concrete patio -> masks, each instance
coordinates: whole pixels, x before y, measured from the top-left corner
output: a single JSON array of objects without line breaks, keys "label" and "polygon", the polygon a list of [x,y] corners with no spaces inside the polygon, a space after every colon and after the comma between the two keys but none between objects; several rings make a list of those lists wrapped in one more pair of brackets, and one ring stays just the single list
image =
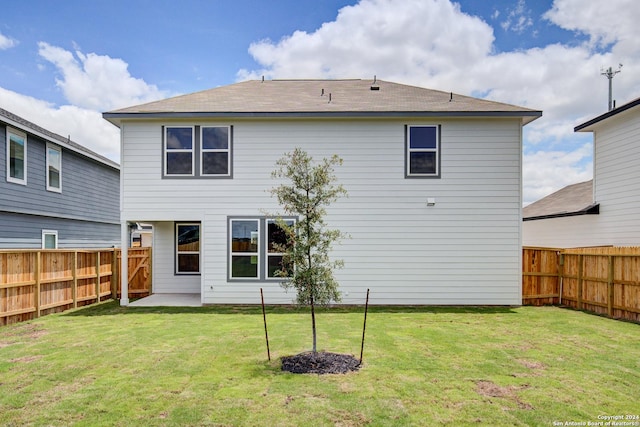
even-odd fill
[{"label": "concrete patio", "polygon": [[202,306],[200,294],[154,294],[129,303],[129,307],[159,307],[163,306],[180,307],[198,307]]}]

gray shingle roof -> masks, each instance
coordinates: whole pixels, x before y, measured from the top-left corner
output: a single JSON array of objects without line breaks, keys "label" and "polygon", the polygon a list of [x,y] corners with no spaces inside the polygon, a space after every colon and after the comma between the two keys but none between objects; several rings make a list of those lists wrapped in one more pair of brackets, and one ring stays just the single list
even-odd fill
[{"label": "gray shingle roof", "polygon": [[13,126],[20,127],[23,131],[30,132],[66,148],[112,167],[119,169],[119,165],[115,162],[71,140],[41,127],[19,116],[4,109],[0,108],[0,121],[4,121]]},{"label": "gray shingle roof", "polygon": [[310,116],[385,116],[402,115],[469,116],[498,116],[521,117],[525,124],[541,116],[541,111],[450,93],[378,80],[374,83],[369,80],[252,80],[112,111],[102,114],[105,118],[115,123],[122,118],[144,117],[217,116],[262,116],[285,115]]},{"label": "gray shingle roof", "polygon": [[523,220],[529,220],[565,216],[571,216],[585,214],[593,214],[598,213],[598,205],[593,202],[593,180],[567,186],[523,208]]}]

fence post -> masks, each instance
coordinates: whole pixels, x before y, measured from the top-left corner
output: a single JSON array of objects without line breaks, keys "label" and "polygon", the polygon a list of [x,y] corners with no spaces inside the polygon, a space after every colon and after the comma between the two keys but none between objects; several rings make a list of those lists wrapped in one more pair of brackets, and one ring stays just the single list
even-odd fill
[{"label": "fence post", "polygon": [[96,298],[96,303],[100,303],[100,282],[101,284],[100,275],[100,252],[99,248],[96,252],[96,265],[95,263],[96,271],[96,282],[95,286]]},{"label": "fence post", "polygon": [[35,317],[39,319],[41,312],[40,308],[41,304],[41,252],[39,249],[36,253],[35,278],[35,309],[36,309],[35,313]]},{"label": "fence post", "polygon": [[578,275],[577,286],[578,284],[577,291],[577,309],[582,309],[582,299],[583,277],[583,261],[584,257],[581,253],[578,257]]},{"label": "fence post", "polygon": [[117,301],[118,279],[118,265],[117,249],[112,247],[112,254],[111,277],[111,298]]},{"label": "fence post", "polygon": [[558,256],[558,275],[557,279],[559,299],[558,302],[559,305],[562,305],[563,288],[564,276],[564,254],[561,252],[557,252]]},{"label": "fence post", "polygon": [[76,249],[73,254],[73,268],[72,275],[73,279],[72,286],[73,286],[72,291],[73,304],[73,308],[77,308],[77,288],[78,276],[77,272],[78,268],[78,252]]},{"label": "fence post", "polygon": [[613,284],[614,276],[614,262],[615,258],[613,255],[609,255],[608,264],[608,276],[607,283],[608,287],[607,302],[607,311],[609,317],[613,317],[613,310],[614,288],[614,282]]}]

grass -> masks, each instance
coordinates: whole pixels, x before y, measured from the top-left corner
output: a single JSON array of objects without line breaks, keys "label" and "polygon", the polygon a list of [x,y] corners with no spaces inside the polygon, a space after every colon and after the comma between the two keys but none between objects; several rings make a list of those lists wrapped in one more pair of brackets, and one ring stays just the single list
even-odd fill
[{"label": "grass", "polygon": [[[272,360],[268,362],[260,307],[146,308],[123,308],[109,302],[0,329],[0,425],[7,426],[130,426],[205,426],[270,425],[274,426],[323,425],[349,426],[466,425],[551,425],[555,422],[600,422],[603,415],[640,415],[640,326],[555,307],[483,308],[418,308],[374,307],[369,312],[362,370],[345,375],[299,375],[281,372],[278,358],[311,348],[310,316],[305,309],[274,307],[267,312]],[[318,313],[319,348],[359,356],[363,316],[362,309],[336,308]]]}]

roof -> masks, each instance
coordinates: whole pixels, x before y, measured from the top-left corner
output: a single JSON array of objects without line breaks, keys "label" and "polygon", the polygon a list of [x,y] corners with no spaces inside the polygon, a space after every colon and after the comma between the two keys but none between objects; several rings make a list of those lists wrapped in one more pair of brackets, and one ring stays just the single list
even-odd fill
[{"label": "roof", "polygon": [[523,221],[569,216],[573,216],[599,213],[599,204],[593,202],[593,180],[567,186],[523,208]]},{"label": "roof", "polygon": [[0,120],[8,124],[13,127],[19,128],[27,132],[54,143],[72,151],[116,169],[119,169],[119,165],[115,162],[67,138],[43,128],[21,117],[4,109],[0,108]]},{"label": "roof", "polygon": [[597,117],[579,125],[574,128],[574,132],[585,131],[593,131],[592,126],[604,120],[640,105],[640,97],[634,100],[619,107],[613,109]]},{"label": "roof", "polygon": [[252,80],[103,113],[103,117],[117,125],[121,119],[137,118],[188,117],[351,117],[436,116],[521,117],[524,125],[543,115],[541,111],[461,95],[379,80],[355,80]]}]

